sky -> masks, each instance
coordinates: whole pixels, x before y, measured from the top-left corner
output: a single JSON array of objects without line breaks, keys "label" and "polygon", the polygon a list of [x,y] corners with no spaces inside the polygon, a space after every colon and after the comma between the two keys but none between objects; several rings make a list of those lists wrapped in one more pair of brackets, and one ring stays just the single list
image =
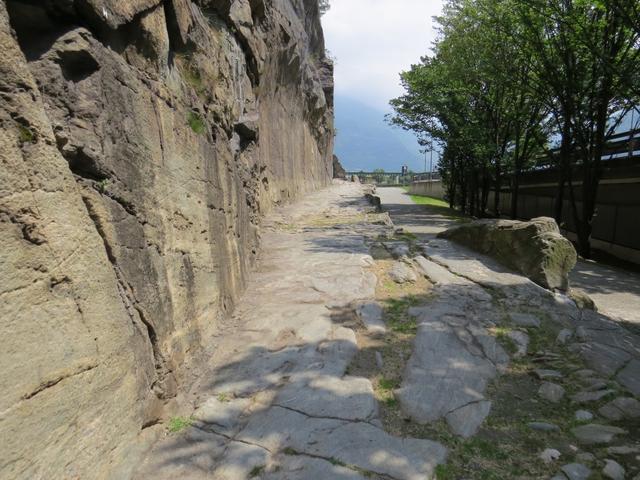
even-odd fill
[{"label": "sky", "polygon": [[[410,69],[412,64],[418,63],[421,56],[429,53],[436,34],[433,25],[432,16],[441,14],[443,0],[330,0],[331,8],[322,18],[326,47],[335,59],[335,95],[356,101],[380,112],[381,124],[385,113],[390,113],[389,100],[402,95],[404,89],[400,85],[399,72]],[[408,148],[398,153],[397,166],[393,169],[400,171],[400,164],[406,164],[414,171],[423,171],[423,155],[414,135],[384,124],[381,128],[387,129],[388,135],[396,138],[379,139],[395,145],[400,141]],[[346,168],[355,167],[344,149],[337,152]],[[364,131],[342,133],[350,138],[352,134],[367,135]],[[373,169],[381,162],[379,158],[367,166]],[[337,109],[336,113],[338,124],[343,113]],[[338,129],[338,138],[342,134]]]},{"label": "sky", "polygon": [[401,95],[403,91],[399,84],[399,73],[410,68],[411,64],[418,62],[421,56],[428,52],[435,37],[432,21],[432,17],[441,13],[443,0],[331,0],[331,8],[323,17],[322,21],[325,34],[326,47],[337,60],[335,68],[335,85],[336,93],[353,98],[380,110],[389,111],[388,103],[390,99]]}]

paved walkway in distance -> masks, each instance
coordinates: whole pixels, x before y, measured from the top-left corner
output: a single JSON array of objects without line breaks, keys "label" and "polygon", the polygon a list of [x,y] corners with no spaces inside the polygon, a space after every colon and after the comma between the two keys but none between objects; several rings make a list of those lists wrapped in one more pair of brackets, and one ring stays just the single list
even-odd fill
[{"label": "paved walkway in distance", "polygon": [[[585,291],[594,301],[600,312],[615,319],[640,325],[640,273],[633,272],[591,261],[579,260],[570,277],[572,285]],[[440,209],[414,204],[410,197],[402,188],[394,187],[383,187],[377,189],[377,193],[381,198],[384,208],[399,226],[403,226],[415,233],[434,235],[452,225],[455,221],[443,215]]]},{"label": "paved walkway in distance", "polygon": [[580,260],[570,275],[571,284],[585,291],[594,301],[599,311],[615,319],[632,323],[640,326],[640,274],[615,267],[601,264],[594,261],[588,261]]}]

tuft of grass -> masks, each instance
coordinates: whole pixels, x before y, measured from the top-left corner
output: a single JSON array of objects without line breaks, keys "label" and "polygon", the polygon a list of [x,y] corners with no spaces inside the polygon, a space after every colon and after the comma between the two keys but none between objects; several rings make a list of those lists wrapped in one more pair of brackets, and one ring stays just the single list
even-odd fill
[{"label": "tuft of grass", "polygon": [[509,338],[510,329],[502,327],[495,327],[489,330],[495,336],[498,341],[505,349],[508,353],[513,355],[518,349],[516,344],[510,336]]},{"label": "tuft of grass", "polygon": [[174,417],[169,420],[168,429],[169,433],[177,433],[193,425],[194,419],[191,417]]},{"label": "tuft of grass", "polygon": [[104,193],[107,191],[109,184],[109,179],[106,178],[96,182],[96,188],[100,193]]},{"label": "tuft of grass", "polygon": [[435,472],[435,476],[437,480],[457,480],[456,472],[448,465],[444,464],[436,465]]},{"label": "tuft of grass", "polygon": [[417,195],[410,194],[410,198],[415,204],[422,205],[427,205],[439,207],[449,208],[449,204],[446,201],[432,197],[427,196]]},{"label": "tuft of grass", "polygon": [[228,394],[226,393],[221,393],[217,395],[217,400],[222,403],[226,403],[230,401],[231,400]]},{"label": "tuft of grass", "polygon": [[23,125],[19,124],[18,127],[18,131],[19,141],[22,143],[33,143],[35,139],[35,135],[31,129]]},{"label": "tuft of grass", "polygon": [[380,389],[388,391],[395,389],[398,385],[399,382],[395,379],[393,379],[381,378],[379,381],[379,385]]},{"label": "tuft of grass", "polygon": [[189,112],[187,120],[189,125],[193,132],[197,134],[203,134],[206,130],[205,122],[199,114],[194,111]]}]

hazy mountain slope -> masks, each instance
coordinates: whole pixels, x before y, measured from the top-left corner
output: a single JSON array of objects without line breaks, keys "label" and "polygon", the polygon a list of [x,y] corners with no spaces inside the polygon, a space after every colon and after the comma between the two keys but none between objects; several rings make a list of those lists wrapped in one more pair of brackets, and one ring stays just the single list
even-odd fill
[{"label": "hazy mountain slope", "polygon": [[359,170],[370,171],[379,167],[387,171],[400,171],[402,165],[407,164],[413,171],[423,171],[424,165],[415,136],[400,129],[389,126],[384,120],[384,113],[353,99],[337,94],[335,100],[336,121],[337,133],[335,151],[345,168],[350,171]]}]

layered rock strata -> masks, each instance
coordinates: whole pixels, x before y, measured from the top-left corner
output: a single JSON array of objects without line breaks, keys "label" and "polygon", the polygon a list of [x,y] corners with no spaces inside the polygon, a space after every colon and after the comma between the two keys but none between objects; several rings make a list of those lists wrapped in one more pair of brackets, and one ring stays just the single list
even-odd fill
[{"label": "layered rock strata", "polygon": [[126,478],[126,466],[137,453],[132,449],[141,431],[166,417],[175,398],[189,381],[189,368],[219,323],[232,309],[258,253],[260,216],[275,205],[327,184],[332,177],[332,65],[326,58],[316,0],[60,0],[34,1],[1,0],[0,5],[0,232],[1,244],[0,331],[6,340],[0,359],[0,436],[0,478]]}]

